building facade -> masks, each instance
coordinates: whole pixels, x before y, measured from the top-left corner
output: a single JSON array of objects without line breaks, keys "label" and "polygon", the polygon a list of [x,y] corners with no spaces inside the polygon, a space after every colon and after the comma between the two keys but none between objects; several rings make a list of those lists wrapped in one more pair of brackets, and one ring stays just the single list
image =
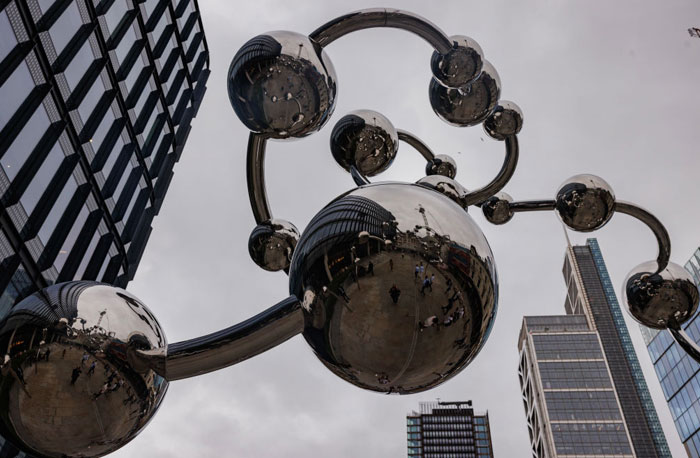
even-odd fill
[{"label": "building facade", "polygon": [[[641,327],[642,333],[677,430],[689,457],[700,458],[700,365],[685,353],[674,340],[668,331],[659,331]],[[700,344],[700,314],[697,313],[682,326],[695,342]],[[700,288],[700,247],[695,252],[685,266]]]},{"label": "building facade", "polygon": [[[0,0],[0,319],[22,298],[46,285],[73,279],[96,280],[124,287],[134,275],[150,233],[152,219],[158,212],[206,88],[209,71],[208,51],[197,0]],[[10,443],[5,443],[0,450],[1,457],[17,456]]]},{"label": "building facade", "polygon": [[[519,341],[521,382],[535,456],[570,456],[577,445],[562,445],[586,437],[578,446],[584,447],[573,455],[601,456],[672,457],[628,333],[601,251],[595,239],[588,239],[586,245],[567,248],[563,270],[567,291],[565,307],[567,317],[575,317],[581,329],[570,330],[573,318],[561,317],[536,317],[540,319],[565,320],[565,327],[542,326],[534,335],[557,333],[548,336],[532,337],[525,319]],[[586,396],[597,396],[605,390],[605,401],[596,398],[595,403],[610,403],[604,419],[575,411]],[[572,422],[556,427],[569,429],[555,431],[548,405],[556,396],[569,409]],[[563,348],[546,356],[552,360],[543,360],[538,355],[538,345]],[[563,384],[575,384],[574,389],[547,387],[547,383],[555,384],[554,379],[562,379]],[[562,356],[566,347],[571,347],[573,352],[583,352],[578,356]],[[625,435],[629,440],[629,452],[623,444]],[[601,446],[594,449],[585,448],[598,442]],[[613,407],[614,402],[619,406],[619,418]],[[613,442],[608,441],[607,434],[615,438]],[[589,377],[599,377],[593,381],[587,381]],[[555,395],[555,390],[565,390]]]},{"label": "building facade", "polygon": [[407,435],[408,457],[443,458],[480,458],[493,457],[493,450],[488,413],[474,413],[471,401],[455,402],[437,402],[420,403],[419,411],[413,411],[407,415]]},{"label": "building facade", "polygon": [[518,371],[526,414],[533,456],[538,458],[571,457],[634,457],[633,447],[599,336],[590,326],[586,315],[524,317],[519,339],[520,362]]}]

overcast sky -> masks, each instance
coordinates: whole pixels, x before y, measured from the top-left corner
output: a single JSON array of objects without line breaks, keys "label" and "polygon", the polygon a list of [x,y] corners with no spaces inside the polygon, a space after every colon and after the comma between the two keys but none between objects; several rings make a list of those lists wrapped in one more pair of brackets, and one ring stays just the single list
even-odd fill
[{"label": "overcast sky", "polygon": [[[259,270],[247,255],[247,240],[254,224],[245,187],[245,151],[248,133],[229,106],[226,89],[226,71],[239,46],[255,35],[278,29],[308,33],[338,15],[360,8],[384,6],[409,10],[426,17],[450,35],[463,34],[476,39],[501,76],[503,99],[515,101],[524,111],[520,164],[506,190],[517,200],[552,198],[561,182],[577,173],[595,173],[610,183],[619,199],[635,202],[656,214],[667,226],[673,243],[672,260],[683,265],[700,243],[698,198],[700,189],[700,39],[689,37],[687,28],[700,25],[700,5],[697,0],[654,2],[386,1],[380,5],[366,1],[256,1],[199,0],[211,56],[211,74],[204,99],[134,281],[127,288],[152,308],[172,342],[199,336],[242,321],[288,296],[287,275]],[[422,401],[472,399],[476,410],[489,410],[496,457],[529,457],[529,442],[517,374],[517,339],[523,315],[564,314],[565,289],[561,271],[566,243],[561,225],[554,213],[519,214],[506,226],[491,226],[478,211],[469,211],[491,244],[499,271],[500,305],[494,329],[481,354],[460,374],[432,391],[406,396],[387,396],[361,390],[336,377],[319,362],[301,336],[244,363],[204,376],[172,383],[159,412],[141,435],[113,456],[125,457],[181,457],[204,456],[249,457],[398,457],[406,455],[405,415]],[[334,122],[353,109],[374,109],[384,114],[399,128],[414,132],[437,153],[451,154],[458,163],[457,179],[469,190],[485,185],[498,171],[503,159],[503,144],[487,137],[480,126],[462,129],[444,124],[431,110],[427,94],[431,48],[417,36],[393,29],[374,29],[344,37],[326,48],[338,74],[339,96],[334,116],[321,132],[297,141],[270,143],[266,162],[268,193],[274,215],[291,221],[301,229],[329,200],[354,187],[352,179],[334,163],[327,144]],[[620,214],[593,236],[597,237],[617,291],[630,268],[656,257],[655,239],[645,226]],[[685,455],[636,324],[624,313],[673,455]],[[404,144],[391,169],[374,180],[416,181],[425,172],[422,157]],[[584,243],[588,234],[569,233],[573,242]]]}]

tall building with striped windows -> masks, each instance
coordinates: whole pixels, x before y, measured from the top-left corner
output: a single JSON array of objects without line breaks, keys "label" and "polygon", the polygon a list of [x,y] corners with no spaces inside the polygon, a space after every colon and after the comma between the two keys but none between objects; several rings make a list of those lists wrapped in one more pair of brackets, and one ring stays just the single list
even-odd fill
[{"label": "tall building with striped windows", "polygon": [[[158,213],[206,88],[210,60],[197,0],[0,0],[0,320],[21,298],[47,285],[71,279],[97,280],[124,287],[134,275],[150,233],[152,219]],[[0,439],[2,457],[20,456],[10,443]]]},{"label": "tall building with striped windows", "polygon": [[672,457],[669,449],[635,352],[596,238],[588,239],[586,245],[568,247],[563,268],[567,289],[565,308],[567,316],[525,317],[519,338],[520,362],[519,373],[531,438],[533,456],[540,457],[578,456]]},{"label": "tall building with striped windows", "polygon": [[[678,433],[689,457],[694,458],[700,458],[700,365],[684,351],[679,346],[668,331],[659,331],[640,326],[643,337],[667,402]],[[684,266],[690,273],[700,289],[700,249],[699,247]],[[682,326],[696,343],[700,344],[700,313],[696,312],[694,316]]]},{"label": "tall building with striped windows", "polygon": [[490,458],[494,456],[488,412],[479,413],[474,411],[471,401],[444,402],[439,400],[435,402],[420,402],[419,411],[413,411],[407,415],[407,433],[408,457],[435,458]]}]

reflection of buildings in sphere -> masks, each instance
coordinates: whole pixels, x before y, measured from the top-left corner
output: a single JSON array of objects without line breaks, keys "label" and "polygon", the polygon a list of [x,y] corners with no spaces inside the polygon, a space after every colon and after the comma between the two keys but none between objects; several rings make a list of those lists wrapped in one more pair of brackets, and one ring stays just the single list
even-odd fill
[{"label": "reflection of buildings in sphere", "polygon": [[[379,391],[405,393],[423,390],[435,386],[461,370],[477,353],[493,320],[495,309],[495,285],[487,278],[495,278],[490,250],[482,234],[463,209],[437,192],[414,185],[389,183],[362,187],[338,198],[321,211],[311,222],[300,239],[290,267],[290,291],[300,297],[314,298],[307,302],[305,337],[321,360],[337,375],[363,388]],[[425,265],[424,276],[436,278],[433,285],[424,285],[425,279],[416,280],[415,265]],[[460,291],[463,302],[444,313],[443,309],[456,291]],[[422,330],[419,323],[431,316],[437,316],[437,326]],[[395,284],[401,292],[395,304],[389,292]],[[445,290],[449,281],[454,287],[448,296]]]},{"label": "reflection of buildings in sphere", "polygon": [[134,370],[131,355],[135,349],[150,349],[164,347],[167,343],[158,323],[147,308],[124,290],[90,282],[71,282],[51,286],[27,298],[15,306],[0,325],[0,346],[9,349],[8,361],[3,365],[0,394],[7,401],[6,416],[0,423],[0,432],[28,453],[43,456],[62,456],[66,453],[77,456],[95,456],[109,453],[131,440],[150,419],[157,409],[167,389],[168,382],[150,370]]}]

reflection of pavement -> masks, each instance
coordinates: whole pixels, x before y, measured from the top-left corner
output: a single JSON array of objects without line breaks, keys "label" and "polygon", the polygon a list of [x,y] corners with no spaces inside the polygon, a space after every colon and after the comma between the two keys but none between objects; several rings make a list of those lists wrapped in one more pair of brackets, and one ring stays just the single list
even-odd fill
[{"label": "reflection of pavement", "polygon": [[[379,378],[385,375],[387,386],[410,388],[418,387],[444,374],[435,371],[443,371],[457,363],[464,352],[455,342],[471,334],[470,308],[464,298],[466,315],[448,327],[442,326],[444,315],[442,309],[448,301],[446,278],[438,269],[415,254],[394,251],[374,254],[361,260],[360,265],[366,268],[370,259],[374,264],[375,275],[365,275],[359,279],[359,287],[350,277],[343,287],[351,300],[348,307],[336,307],[332,319],[330,335],[335,337],[331,347],[343,350],[335,353],[343,355],[361,382],[376,385]],[[420,294],[423,278],[414,280],[415,264],[422,262],[427,267],[424,274],[436,276],[431,291],[426,287],[424,296]],[[418,323],[433,315],[437,316],[440,326],[419,330]],[[395,283],[401,292],[397,305],[393,302],[388,292]],[[389,256],[394,259],[394,270],[389,269]],[[461,304],[456,303],[448,313],[453,313]],[[336,304],[345,304],[341,298]],[[448,295],[455,293],[453,288]]]},{"label": "reflection of pavement", "polygon": [[[126,436],[138,419],[138,404],[124,405],[128,396],[126,388],[128,382],[118,390],[101,395],[97,400],[93,399],[94,394],[99,392],[107,379],[103,365],[99,360],[93,375],[88,376],[87,371],[94,358],[90,358],[81,368],[82,372],[74,385],[70,385],[72,370],[80,365],[83,352],[81,348],[51,344],[50,362],[40,361],[31,366],[23,365],[24,376],[31,399],[22,389],[18,381],[13,384],[10,395],[9,415],[20,437],[24,438],[28,446],[59,454],[74,445],[76,452],[91,444],[90,453],[104,453],[110,449],[108,442],[116,438]],[[65,358],[62,357],[63,348],[67,348]]]}]

